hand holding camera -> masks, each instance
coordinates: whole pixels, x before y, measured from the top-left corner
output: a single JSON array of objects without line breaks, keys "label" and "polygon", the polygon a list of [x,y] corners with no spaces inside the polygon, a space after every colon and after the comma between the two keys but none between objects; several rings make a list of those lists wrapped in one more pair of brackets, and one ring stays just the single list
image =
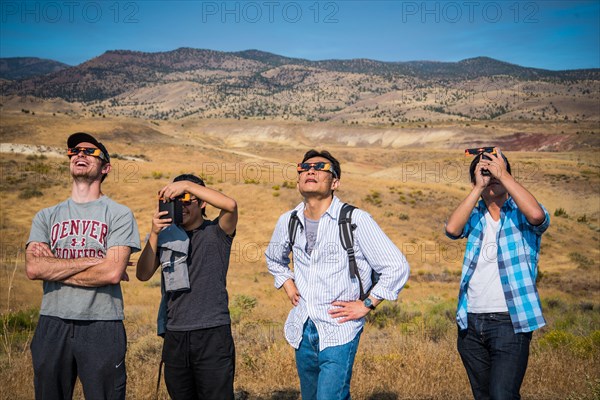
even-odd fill
[{"label": "hand holding camera", "polygon": [[474,155],[476,160],[478,159],[477,168],[482,176],[489,177],[500,178],[505,171],[506,167],[502,158],[502,154],[498,147],[479,147],[481,148],[467,149],[464,151],[466,156]]},{"label": "hand holding camera", "polygon": [[159,197],[159,219],[170,219],[170,223],[174,223],[177,225],[181,225],[183,222],[183,204],[191,202],[191,196],[188,192],[183,194],[172,199],[167,197]]},{"label": "hand holding camera", "polygon": [[[485,153],[492,154],[497,154],[496,147],[482,147],[480,148],[473,148],[465,150],[465,155],[468,156],[473,155],[480,158],[480,160],[486,160],[491,161],[492,159]],[[481,175],[486,176],[490,176],[489,169],[485,168],[481,168]]]},{"label": "hand holding camera", "polygon": [[502,155],[499,148],[495,147],[483,147],[479,148],[465,149],[465,156],[475,156],[474,162],[476,162],[475,175],[473,183],[476,183],[485,187],[489,184],[491,178],[500,179],[506,171],[506,165],[503,160]]}]

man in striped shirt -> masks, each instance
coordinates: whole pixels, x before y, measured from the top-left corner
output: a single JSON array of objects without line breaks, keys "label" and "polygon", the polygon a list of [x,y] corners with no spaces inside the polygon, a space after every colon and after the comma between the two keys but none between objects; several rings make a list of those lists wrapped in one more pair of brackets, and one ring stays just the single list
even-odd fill
[{"label": "man in striped shirt", "polygon": [[510,163],[497,147],[496,154],[478,154],[471,164],[470,171],[472,190],[451,215],[446,225],[446,235],[453,239],[468,238],[465,254],[458,302],[457,321],[459,328],[457,346],[469,378],[475,399],[520,399],[519,391],[527,366],[532,331],[545,325],[536,285],[537,267],[542,233],[549,227],[550,218],[545,208],[522,186],[510,175]]},{"label": "man in striped shirt", "polygon": [[[352,221],[356,228],[354,232],[354,250],[360,278],[365,288],[370,288],[372,269],[381,274],[378,282],[373,286],[368,298],[359,301],[359,283],[357,278],[351,278],[348,255],[341,244],[338,220],[340,210],[343,204],[333,193],[340,185],[341,169],[338,161],[327,151],[310,150],[305,154],[302,163],[298,164],[298,188],[303,200],[296,208],[285,213],[279,218],[270,243],[265,253],[269,271],[274,275],[276,288],[283,287],[293,306],[284,328],[286,340],[296,349],[296,364],[300,380],[302,399],[308,400],[350,399],[350,383],[354,358],[365,321],[364,317],[384,299],[396,300],[409,275],[409,266],[403,254],[385,234],[369,214],[359,209],[354,210]],[[288,226],[294,209],[300,221],[293,249],[290,245]],[[290,269],[289,253],[293,251],[294,269]]]}]

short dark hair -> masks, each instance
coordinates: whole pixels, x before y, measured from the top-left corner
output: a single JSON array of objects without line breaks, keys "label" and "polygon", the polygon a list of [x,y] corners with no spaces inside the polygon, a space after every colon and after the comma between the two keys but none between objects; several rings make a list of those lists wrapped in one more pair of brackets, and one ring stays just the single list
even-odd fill
[{"label": "short dark hair", "polygon": [[302,163],[311,158],[317,157],[321,157],[326,159],[330,161],[333,169],[335,172],[336,178],[339,179],[341,178],[341,169],[339,161],[329,152],[325,150],[319,151],[312,149],[305,153]]},{"label": "short dark hair", "polygon": [[[471,182],[473,184],[475,184],[475,171],[477,164],[478,164],[485,153],[481,153],[477,155],[476,155],[470,165],[469,170]],[[506,165],[507,172],[511,175],[511,169],[509,161],[503,153],[501,153],[501,158],[505,161]],[[489,158],[488,156],[485,157]]]},{"label": "short dark hair", "polygon": [[[173,182],[184,181],[189,181],[202,186],[206,187],[204,181],[200,178],[192,174],[182,174],[174,178]],[[204,207],[202,210],[202,214],[205,218],[206,216],[206,212]]]}]

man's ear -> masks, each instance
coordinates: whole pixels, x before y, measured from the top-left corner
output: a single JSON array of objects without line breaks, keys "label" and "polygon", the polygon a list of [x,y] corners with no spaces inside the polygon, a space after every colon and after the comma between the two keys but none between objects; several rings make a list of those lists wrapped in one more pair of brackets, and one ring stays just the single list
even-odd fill
[{"label": "man's ear", "polygon": [[111,171],[112,167],[110,163],[105,163],[107,164],[104,164],[101,171],[103,174],[107,174]]},{"label": "man's ear", "polygon": [[331,188],[333,190],[337,190],[339,188],[340,184],[340,180],[336,178],[334,178],[332,179]]}]

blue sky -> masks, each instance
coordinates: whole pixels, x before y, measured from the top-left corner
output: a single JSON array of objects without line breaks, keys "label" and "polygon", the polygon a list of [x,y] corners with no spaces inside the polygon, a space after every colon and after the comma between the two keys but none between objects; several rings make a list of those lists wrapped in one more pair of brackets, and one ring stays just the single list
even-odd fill
[{"label": "blue sky", "polygon": [[561,69],[600,68],[600,1],[525,1],[521,0],[477,1],[352,1],[282,1],[276,0],[242,1],[103,1],[16,1],[0,0],[0,57],[36,56],[76,65],[110,50],[121,49],[155,52],[187,47],[231,51],[257,49],[291,57],[307,58],[312,60],[366,58],[387,61],[411,61],[416,60],[455,61],[478,56],[486,56],[525,66],[557,70]]}]

